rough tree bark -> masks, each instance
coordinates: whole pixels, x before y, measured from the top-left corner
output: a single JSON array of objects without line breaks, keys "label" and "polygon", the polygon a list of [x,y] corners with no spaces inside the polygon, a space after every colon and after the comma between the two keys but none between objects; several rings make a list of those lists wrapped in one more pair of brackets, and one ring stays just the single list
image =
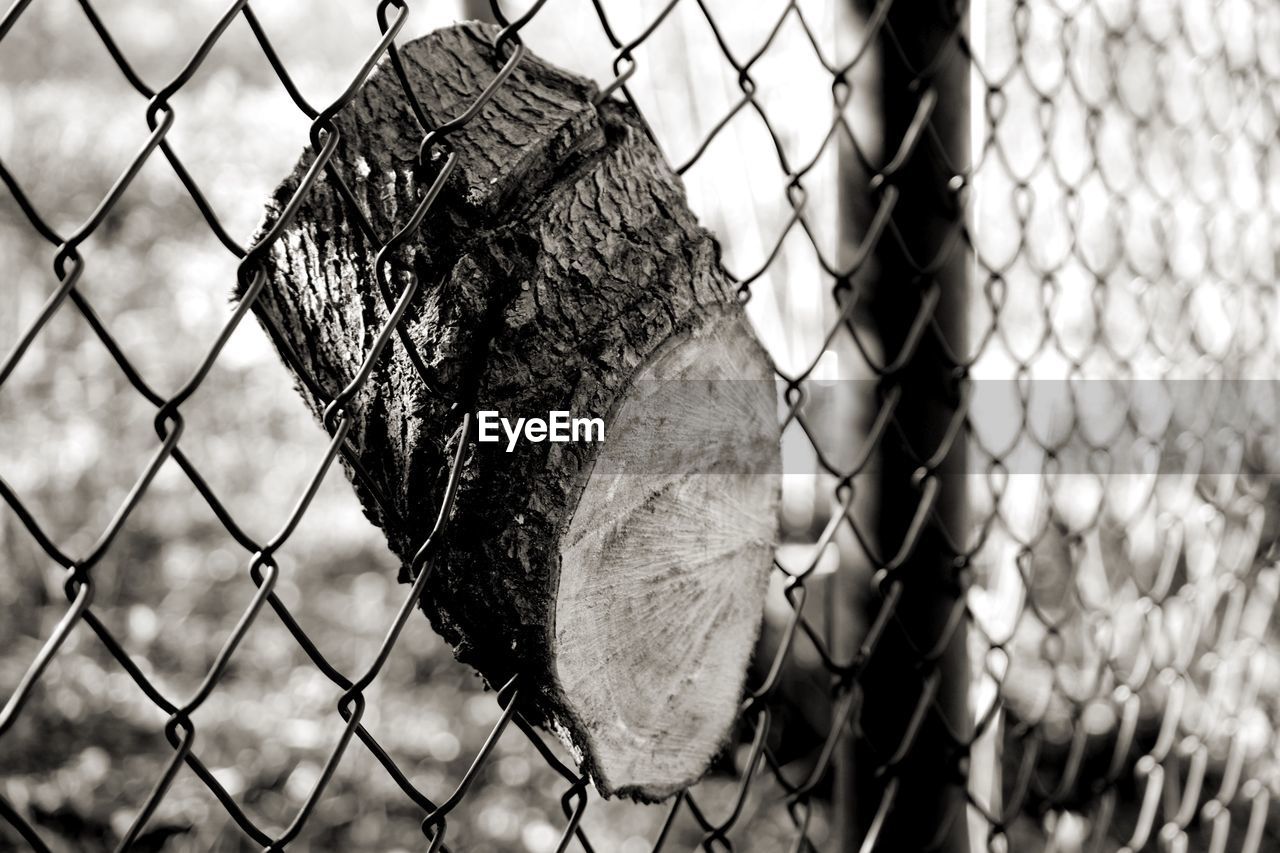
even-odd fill
[{"label": "rough tree bark", "polygon": [[[560,411],[606,419],[604,443],[474,443],[468,452],[446,537],[420,603],[436,629],[495,687],[519,673],[524,713],[561,734],[602,792],[657,800],[697,781],[729,734],[761,616],[775,533],[779,431],[771,368],[718,264],[718,247],[688,211],[680,182],[627,108],[607,102],[595,107],[596,87],[529,54],[476,118],[448,138],[459,162],[442,194],[398,261],[418,274],[423,287],[401,322],[429,378],[424,384],[404,343],[395,339],[347,411],[356,455],[381,497],[352,476],[361,503],[407,568],[435,517],[464,411],[494,410],[511,419]],[[318,182],[270,255],[269,280],[254,308],[280,347],[287,344],[323,394],[333,396],[351,379],[389,315],[372,268],[378,248],[362,236],[332,181]],[[335,120],[344,138],[335,160],[363,213],[384,241],[411,215],[432,177],[413,168],[423,134],[396,77],[384,66]],[[400,49],[407,76],[431,123],[441,124],[470,105],[496,72],[492,27],[470,23],[435,32]],[[277,218],[314,155],[308,153],[275,193],[265,221]],[[326,403],[302,385],[300,391],[318,415]],[[402,271],[387,274],[397,294],[407,279]]]}]

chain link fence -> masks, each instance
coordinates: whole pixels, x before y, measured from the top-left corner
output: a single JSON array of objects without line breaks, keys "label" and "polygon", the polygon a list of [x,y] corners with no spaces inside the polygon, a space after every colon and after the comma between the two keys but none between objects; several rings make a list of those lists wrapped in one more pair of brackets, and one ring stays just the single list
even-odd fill
[{"label": "chain link fence", "polygon": [[[519,677],[461,711],[482,737],[416,752],[402,731],[453,723],[392,694],[452,684],[448,672],[410,670],[385,691],[380,676],[397,666],[438,538],[445,536],[461,452],[414,565],[415,585],[386,593],[369,638],[358,658],[317,641],[299,614],[320,591],[281,556],[334,517],[323,486],[336,458],[349,457],[343,408],[390,345],[419,284],[410,278],[348,387],[328,403],[328,444],[294,468],[307,471],[269,534],[221,496],[236,485],[188,451],[200,427],[223,427],[237,389],[217,377],[241,352],[235,335],[265,281],[259,262],[316,181],[346,182],[332,158],[342,141],[331,121],[372,73],[396,73],[411,4],[386,0],[364,12],[377,27],[357,71],[329,103],[309,102],[250,3],[231,3],[177,69],[154,77],[134,69],[145,41],[125,40],[88,0],[80,0],[39,34],[102,47],[127,85],[147,135],[129,156],[88,145],[112,178],[73,225],[26,193],[24,172],[3,162],[5,234],[41,246],[53,274],[14,282],[0,374],[0,413],[14,425],[31,416],[43,376],[88,343],[108,356],[118,392],[92,403],[47,402],[82,439],[126,392],[148,410],[98,444],[93,469],[141,434],[147,455],[126,488],[89,496],[100,527],[62,538],[50,521],[66,495],[2,479],[6,573],[40,576],[56,566],[63,605],[45,598],[38,640],[6,650],[0,750],[66,733],[60,660],[96,642],[104,689],[77,694],[81,706],[123,694],[158,711],[164,758],[145,766],[147,785],[100,828],[74,832],[30,794],[42,757],[9,753],[0,799],[4,843],[46,849],[180,845],[190,829],[156,826],[165,802],[192,794],[237,827],[218,837],[219,849],[390,846],[386,838],[313,831],[328,811],[351,810],[342,767],[374,779],[424,849],[503,849],[472,804],[494,774],[561,809],[518,838],[527,849],[1266,850],[1280,842],[1269,798],[1277,792],[1280,655],[1272,623],[1277,594],[1272,320],[1280,219],[1280,9],[1264,1],[1132,3],[1123,0],[783,3],[749,11],[703,0],[631,5],[561,1],[471,9],[497,23],[494,77],[468,111],[421,134],[427,151],[477,114],[529,50],[595,74],[606,94],[635,104],[688,186],[694,208],[725,245],[724,262],[778,367],[785,427],[783,529],[765,622],[736,739],[705,781],[659,807],[600,801],[559,748],[522,718]],[[180,155],[181,97],[238,27],[308,130],[314,162],[281,218],[246,246],[216,212],[238,189],[234,163],[209,182]],[[157,192],[125,202],[144,171],[168,168],[244,293],[175,383],[152,380],[125,338],[159,334],[143,308],[122,311],[85,284],[98,270],[134,272],[140,247],[121,233],[164,231]],[[272,663],[322,678],[334,703],[308,772],[275,780],[288,795],[263,815],[243,798],[235,766],[296,735],[280,722],[235,756],[206,760],[199,714],[235,688],[237,662],[263,651],[248,638],[261,630],[299,655]],[[137,527],[162,540],[172,529],[138,523],[148,494],[180,480],[241,570],[216,589],[239,608],[218,624],[167,584],[199,573],[146,575],[156,611],[186,603],[172,630],[202,652],[171,664],[197,677],[178,693],[136,651],[151,611],[114,607],[148,559]],[[17,0],[0,22],[0,53],[9,50],[38,3]],[[541,766],[536,777],[507,763],[513,740]],[[56,467],[36,446],[21,446],[4,460]],[[203,87],[201,100],[234,110],[244,99]],[[286,695],[301,688],[280,671],[260,686]],[[120,783],[115,765],[90,774],[99,788]],[[271,490],[265,471],[247,470],[249,488]],[[430,190],[404,223],[430,216]],[[175,562],[208,566],[190,544]],[[366,233],[374,246],[413,238]],[[7,594],[15,621],[29,601]],[[223,405],[199,410],[207,386]],[[282,427],[263,414],[262,435]]]}]

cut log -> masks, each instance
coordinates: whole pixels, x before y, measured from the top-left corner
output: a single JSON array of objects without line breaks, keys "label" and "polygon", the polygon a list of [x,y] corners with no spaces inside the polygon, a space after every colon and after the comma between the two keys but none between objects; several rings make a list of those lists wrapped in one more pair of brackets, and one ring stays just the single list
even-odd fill
[{"label": "cut log", "polygon": [[[448,525],[420,603],[435,628],[493,687],[519,675],[521,712],[562,736],[603,794],[659,800],[697,781],[730,735],[759,625],[777,528],[779,432],[773,373],[718,262],[718,248],[688,210],[681,185],[628,107],[606,102],[596,107],[593,84],[528,55],[476,118],[448,138],[458,163],[441,195],[387,276],[397,295],[413,273],[421,284],[401,323],[413,352],[395,339],[344,413],[353,423],[348,437],[364,477],[349,472],[364,509],[403,562],[402,582],[434,519],[456,441],[471,441]],[[268,258],[268,281],[253,308],[279,347],[296,358],[302,395],[317,414],[353,377],[389,315],[373,269],[379,246],[366,238],[329,176],[315,184]],[[383,66],[334,122],[343,137],[334,163],[380,241],[388,239],[414,211],[440,162],[423,174],[413,165],[423,133],[395,74]],[[400,49],[407,77],[430,122],[440,125],[469,106],[495,74],[494,28],[471,23],[437,31]],[[494,412],[512,422],[557,411],[604,420],[604,441],[479,441],[458,431],[464,412]],[[314,156],[308,153],[272,197],[264,230],[278,217]]]}]

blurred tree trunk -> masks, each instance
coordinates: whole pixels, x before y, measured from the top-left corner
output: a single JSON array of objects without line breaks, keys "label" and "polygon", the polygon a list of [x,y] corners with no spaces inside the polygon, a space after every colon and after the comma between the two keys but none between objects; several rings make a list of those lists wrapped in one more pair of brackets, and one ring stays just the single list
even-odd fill
[{"label": "blurred tree trunk", "polygon": [[[879,162],[896,166],[876,195],[881,203],[897,192],[889,228],[875,246],[875,280],[866,292],[874,329],[889,369],[880,377],[879,406],[898,394],[892,425],[880,441],[875,527],[877,547],[889,575],[870,603],[869,622],[890,602],[884,595],[891,583],[900,584],[901,596],[860,680],[864,693],[856,758],[858,822],[864,835],[882,818],[875,850],[968,850],[962,753],[948,727],[964,736],[968,725],[966,627],[948,625],[960,597],[954,548],[947,540],[963,540],[965,520],[964,434],[938,459],[959,405],[952,353],[965,353],[968,258],[957,232],[963,227],[964,207],[950,180],[968,169],[968,60],[954,36],[967,20],[950,0],[894,4],[880,33],[880,101],[884,146]],[[912,524],[923,506],[929,511],[918,530]],[[922,316],[928,321],[917,340],[916,325]],[[937,487],[936,502],[928,508],[930,487]],[[938,465],[922,479],[925,463]]]},{"label": "blurred tree trunk", "polygon": [[460,20],[473,20],[488,23],[496,23],[489,0],[460,0]]}]

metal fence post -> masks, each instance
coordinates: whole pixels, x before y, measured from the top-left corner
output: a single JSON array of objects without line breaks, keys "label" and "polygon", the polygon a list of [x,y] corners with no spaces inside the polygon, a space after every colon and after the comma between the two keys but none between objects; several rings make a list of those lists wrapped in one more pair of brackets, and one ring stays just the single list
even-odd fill
[{"label": "metal fence post", "polygon": [[871,183],[880,203],[893,202],[891,225],[878,242],[865,293],[867,316],[883,357],[875,405],[895,407],[891,425],[880,441],[873,524],[880,562],[868,625],[888,607],[892,615],[861,676],[862,708],[854,750],[856,822],[865,849],[968,851],[964,793],[966,759],[960,741],[966,736],[968,671],[958,549],[966,521],[963,430],[957,429],[963,376],[956,363],[965,356],[968,254],[964,234],[963,184],[955,178],[968,172],[969,65],[963,35],[967,20],[963,0],[894,3],[877,37],[880,62],[880,112],[883,125],[883,168]]}]

